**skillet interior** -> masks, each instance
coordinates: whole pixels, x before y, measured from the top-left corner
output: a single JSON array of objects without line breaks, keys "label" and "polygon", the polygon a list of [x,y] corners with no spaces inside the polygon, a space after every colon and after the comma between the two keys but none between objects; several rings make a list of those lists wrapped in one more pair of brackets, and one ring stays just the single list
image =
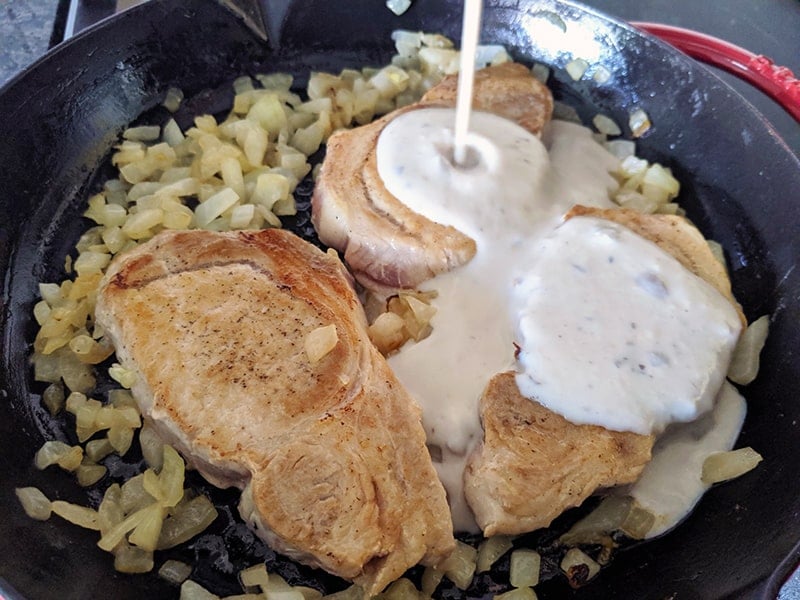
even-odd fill
[{"label": "skillet interior", "polygon": [[[110,556],[95,548],[95,536],[55,518],[43,524],[27,519],[13,495],[13,487],[36,484],[50,496],[86,503],[86,495],[64,474],[33,469],[31,458],[45,436],[64,438],[65,431],[42,410],[26,362],[35,329],[30,318],[39,280],[60,280],[63,259],[87,224],[80,217],[81,205],[94,184],[108,175],[105,161],[118,133],[130,122],[158,105],[167,87],[179,86],[190,99],[185,111],[219,112],[230,97],[226,83],[241,73],[287,70],[300,77],[309,70],[384,63],[392,53],[389,35],[396,28],[436,30],[457,38],[461,12],[457,2],[418,2],[400,19],[373,0],[334,3],[321,0],[265,1],[267,44],[244,22],[217,4],[154,0],[64,44],[0,92],[6,144],[0,147],[0,177],[6,190],[0,205],[0,266],[5,274],[2,349],[0,444],[0,500],[6,509],[0,528],[1,576],[30,598],[174,597],[177,592],[154,576],[125,576],[113,573]],[[766,459],[754,473],[710,491],[692,516],[671,535],[620,553],[608,569],[573,597],[708,598],[755,596],[775,585],[767,579],[800,537],[800,499],[793,488],[800,451],[800,408],[792,399],[800,381],[800,276],[796,271],[800,226],[795,194],[800,187],[800,162],[750,106],[707,71],[663,45],[581,7],[552,0],[486,3],[483,40],[504,44],[518,60],[539,60],[557,66],[552,81],[556,96],[573,103],[585,117],[601,110],[623,124],[631,106],[643,106],[655,125],[639,145],[640,154],[671,166],[683,184],[681,201],[706,235],[722,242],[728,252],[734,288],[750,319],[769,312],[775,316],[760,378],[746,390],[750,411],[740,444],[756,447]],[[238,591],[231,573],[263,557],[293,579],[337,584],[314,572],[278,560],[224,511],[214,533],[175,553],[175,557],[199,561],[195,578],[229,594]],[[606,85],[570,81],[562,68],[573,56],[603,63],[614,75]],[[537,587],[540,598],[564,597],[566,589],[562,582]],[[236,493],[220,491],[213,495],[223,506],[235,507]],[[490,577],[469,595],[491,595]],[[120,473],[132,467],[121,461],[111,468]]]}]

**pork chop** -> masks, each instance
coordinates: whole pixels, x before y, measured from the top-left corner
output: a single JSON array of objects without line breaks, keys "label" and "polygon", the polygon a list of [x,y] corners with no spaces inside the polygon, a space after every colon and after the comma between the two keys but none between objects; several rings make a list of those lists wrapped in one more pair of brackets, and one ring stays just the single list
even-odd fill
[{"label": "pork chop", "polygon": [[[290,233],[273,229],[256,232],[165,232],[120,257],[110,267],[99,292],[96,317],[114,343],[120,363],[137,374],[132,390],[146,420],[215,486],[243,488],[240,513],[275,550],[360,584],[372,596],[416,563],[437,564],[454,548],[451,519],[445,496],[426,449],[420,411],[368,339],[366,319],[343,263]],[[304,348],[308,333],[333,323],[338,340],[332,350],[314,362]]]},{"label": "pork chop", "polygon": [[[502,373],[491,380],[481,400],[480,411],[485,437],[470,457],[464,476],[466,498],[485,535],[522,533],[546,526],[566,509],[579,505],[599,488],[630,483],[636,479],[651,456],[653,436],[613,431],[593,425],[576,425],[549,410],[534,400],[521,396],[512,373]],[[712,285],[734,305],[744,321],[744,316],[731,291],[730,281],[723,265],[714,257],[701,233],[684,218],[671,215],[647,215],[628,209],[604,209],[574,206],[564,218],[584,215],[604,218],[621,224],[653,242],[674,257],[686,268]]]},{"label": "pork chop", "polygon": [[480,410],[484,433],[483,443],[474,451],[465,471],[465,495],[485,536],[522,533],[545,527],[565,510],[580,504],[599,488],[633,482],[650,459],[654,438],[629,432],[618,432],[592,425],[575,425],[537,402],[520,395],[513,371],[494,375],[490,381],[481,400]]},{"label": "pork chop", "polygon": [[[398,110],[368,125],[336,133],[329,138],[325,158],[317,180],[312,200],[312,220],[322,242],[340,251],[354,275],[365,287],[375,290],[411,288],[432,277],[468,262],[476,252],[475,241],[456,229],[430,220],[411,210],[386,190],[377,171],[376,148],[380,133],[390,121],[407,111],[430,106],[454,106],[456,98],[456,77],[450,76],[428,92],[419,103]],[[511,119],[537,135],[550,119],[553,103],[550,91],[523,66],[514,62],[481,69],[476,74],[474,107]]]}]

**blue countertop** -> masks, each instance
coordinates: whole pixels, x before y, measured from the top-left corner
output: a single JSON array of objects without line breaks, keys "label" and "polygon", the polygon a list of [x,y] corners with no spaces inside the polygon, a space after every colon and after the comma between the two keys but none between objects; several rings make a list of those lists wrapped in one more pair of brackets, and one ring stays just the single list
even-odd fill
[{"label": "blue countertop", "polygon": [[0,0],[0,87],[17,73],[32,63],[46,52],[49,46],[58,4],[57,0]]}]

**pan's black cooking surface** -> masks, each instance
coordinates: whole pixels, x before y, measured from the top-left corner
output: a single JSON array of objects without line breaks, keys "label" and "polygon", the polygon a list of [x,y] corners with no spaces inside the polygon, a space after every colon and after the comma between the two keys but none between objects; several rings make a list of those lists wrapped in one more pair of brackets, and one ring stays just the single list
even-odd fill
[{"label": "pan's black cooking surface", "polygon": [[[155,0],[62,49],[0,94],[0,110],[14,139],[26,142],[0,147],[0,176],[5,186],[0,209],[0,264],[7,273],[3,334],[2,391],[7,401],[0,424],[3,519],[0,525],[0,575],[31,598],[158,597],[176,592],[153,576],[130,577],[112,573],[110,557],[93,547],[95,536],[58,520],[36,523],[24,517],[13,495],[14,486],[37,485],[56,498],[86,500],[66,475],[33,470],[30,458],[42,439],[42,429],[59,430],[43,416],[25,364],[32,332],[30,310],[39,278],[54,278],[82,226],[80,203],[100,176],[112,139],[126,124],[156,106],[168,85],[178,85],[205,110],[214,109],[214,93],[241,72],[289,69],[298,72],[383,61],[389,56],[388,31],[398,27],[437,30],[458,36],[454,6],[418,3],[400,20],[372,0],[335,5],[321,0],[282,4],[295,7],[294,18],[273,20],[268,49],[242,23],[210,2],[187,9],[178,2]],[[690,520],[668,537],[624,551],[593,584],[571,595],[577,598],[691,598],[758,597],[775,589],[763,581],[800,538],[795,465],[800,446],[796,428],[800,410],[793,402],[800,380],[797,357],[800,278],[794,269],[798,256],[796,190],[800,188],[800,164],[751,110],[712,78],[659,45],[594,16],[561,5],[562,17],[600,47],[598,52],[624,74],[617,86],[603,92],[571,84],[561,71],[556,73],[556,93],[576,101],[587,114],[599,107],[620,117],[632,102],[644,101],[656,126],[640,145],[643,155],[669,163],[685,183],[682,200],[707,234],[723,242],[731,256],[734,282],[750,319],[766,311],[776,313],[774,332],[765,355],[763,377],[746,392],[752,403],[742,445],[752,444],[765,455],[764,466],[744,479],[713,489]],[[174,557],[198,561],[197,578],[225,593],[235,593],[230,573],[262,557],[294,582],[325,581],[320,575],[277,559],[227,513],[212,532],[176,552]],[[532,56],[528,18],[501,1],[487,9],[487,26],[496,41],[507,44],[522,58],[559,61],[559,48],[541,46]],[[561,598],[569,591],[561,582],[541,586],[540,598]],[[235,507],[235,493],[214,491],[219,506]],[[704,105],[696,114],[687,109],[696,90],[704,93]],[[494,587],[485,579],[474,592],[488,594]],[[692,87],[663,86],[663,82],[690,80]],[[364,31],[362,13],[370,11],[371,30]],[[742,130],[749,131],[750,143],[743,141]],[[503,564],[496,575],[502,581]]]}]

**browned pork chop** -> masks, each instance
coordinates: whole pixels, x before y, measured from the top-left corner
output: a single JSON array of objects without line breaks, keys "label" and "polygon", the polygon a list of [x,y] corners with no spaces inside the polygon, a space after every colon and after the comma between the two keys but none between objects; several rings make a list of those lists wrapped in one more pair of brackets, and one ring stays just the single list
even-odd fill
[{"label": "browned pork chop", "polygon": [[[99,291],[96,318],[113,340],[121,364],[137,374],[133,392],[145,418],[214,485],[244,488],[239,512],[275,550],[358,583],[372,596],[416,563],[436,564],[454,548],[449,508],[426,448],[420,410],[369,341],[365,316],[342,262],[286,231],[268,230],[256,232],[164,232],[113,262]],[[312,362],[304,349],[306,336],[315,329],[334,324],[339,342],[317,362]]]},{"label": "browned pork chop", "polygon": [[[474,109],[497,114],[515,122],[532,133],[538,136],[551,117],[553,109],[552,95],[547,87],[533,77],[530,70],[519,63],[508,62],[478,70],[475,74],[475,91],[472,105]],[[438,106],[453,107],[456,103],[458,75],[449,75],[422,97],[420,104],[426,106]]]},{"label": "browned pork chop", "polygon": [[471,457],[465,472],[465,495],[485,536],[523,533],[546,526],[566,509],[580,504],[599,488],[632,482],[636,479],[651,456],[653,437],[627,432],[618,432],[592,425],[575,425],[536,402],[521,395],[516,385],[514,372],[508,372],[493,376],[481,400],[481,417],[484,429],[484,440]]},{"label": "browned pork chop", "polygon": [[[522,533],[546,526],[566,509],[578,505],[599,488],[633,482],[650,459],[654,437],[607,430],[597,426],[573,424],[534,401],[523,397],[517,389],[513,373],[503,373],[492,379],[481,400],[481,417],[484,429],[484,440],[471,457],[465,473],[465,491],[467,499],[485,535]],[[564,218],[584,215],[607,219],[623,225],[651,241],[676,258],[683,266],[712,285],[736,307],[745,325],[744,316],[731,291],[730,281],[724,267],[714,256],[701,233],[684,218],[671,215],[647,215],[628,209],[604,209],[574,206]]]},{"label": "browned pork chop", "polygon": [[[318,176],[312,202],[312,220],[323,243],[339,250],[357,279],[368,288],[381,290],[414,287],[432,277],[468,262],[477,251],[474,240],[452,227],[436,223],[411,210],[387,191],[377,172],[376,147],[379,135],[388,122],[407,111],[430,106],[455,106],[456,78],[451,76],[429,91],[419,103],[398,110],[370,124],[351,130],[337,132],[328,139],[325,160]],[[533,133],[538,135],[551,116],[553,103],[550,91],[530,74],[527,68],[514,62],[479,70],[476,75],[474,107],[495,113],[515,121]]]}]

